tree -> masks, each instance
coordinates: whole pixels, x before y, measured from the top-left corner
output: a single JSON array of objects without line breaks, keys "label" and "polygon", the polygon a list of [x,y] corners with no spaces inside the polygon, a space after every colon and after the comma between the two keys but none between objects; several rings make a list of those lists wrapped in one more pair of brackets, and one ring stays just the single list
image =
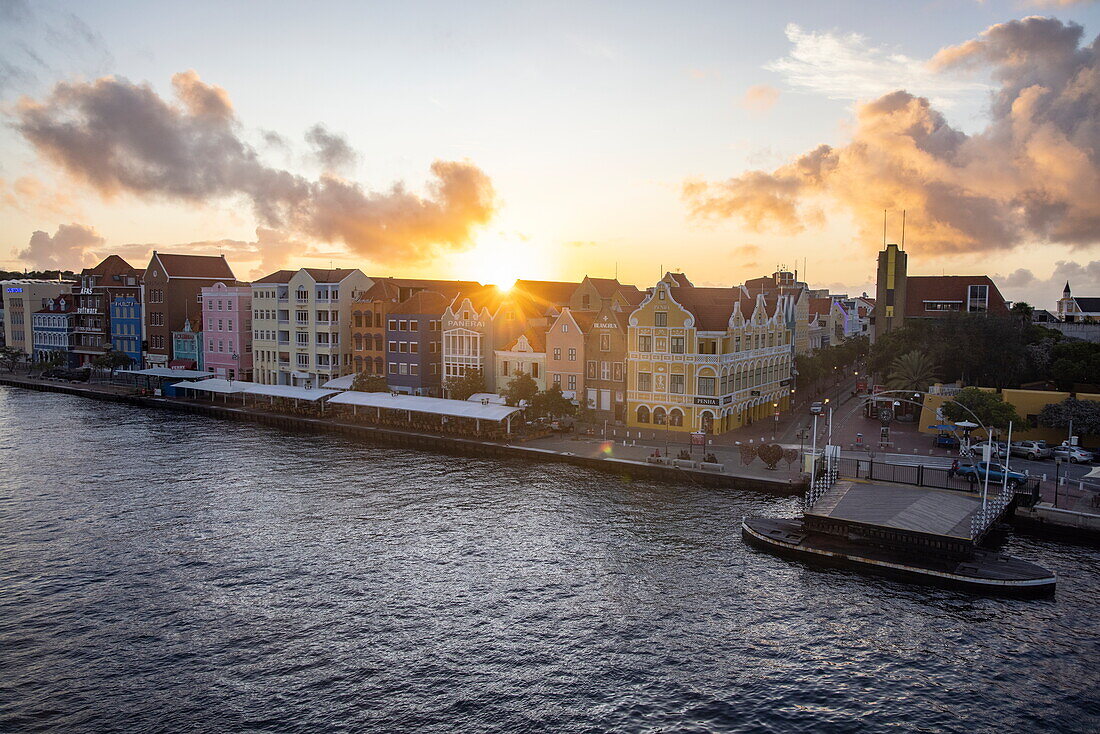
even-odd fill
[{"label": "tree", "polygon": [[20,350],[14,347],[6,347],[0,347],[0,362],[6,365],[11,373],[14,371],[16,364],[24,358],[24,353]]},{"label": "tree", "polygon": [[1019,301],[1014,303],[1011,309],[1012,315],[1018,319],[1023,324],[1030,324],[1035,309],[1029,304],[1023,301]]},{"label": "tree", "polygon": [[754,444],[748,443],[740,443],[739,441],[738,446],[741,463],[746,466],[752,463],[752,462],[757,455],[757,448]]},{"label": "tree", "polygon": [[519,406],[524,400],[529,405],[538,392],[538,385],[530,375],[521,371],[517,371],[502,392],[509,406]]},{"label": "tree", "polygon": [[56,351],[51,351],[42,356],[36,361],[35,366],[40,372],[44,372],[48,370],[63,366],[67,363],[67,357],[64,352]]},{"label": "tree", "polygon": [[456,400],[466,400],[473,394],[487,391],[485,380],[482,371],[477,369],[468,369],[462,376],[449,378],[444,385],[449,397]]},{"label": "tree", "polygon": [[[974,421],[975,415],[979,423],[988,428],[1007,428],[1010,421],[1020,425],[1020,419],[1013,405],[1005,402],[1000,394],[989,390],[984,390],[973,387],[964,388],[952,401],[945,401],[942,407],[943,415],[951,421]],[[969,408],[973,415],[962,407]]]},{"label": "tree", "polygon": [[1039,424],[1045,427],[1054,428],[1069,429],[1071,421],[1074,432],[1080,435],[1090,434],[1095,435],[1100,434],[1100,402],[1068,398],[1061,402],[1046,405],[1039,414],[1038,419]]},{"label": "tree", "polygon": [[361,392],[389,392],[389,387],[385,376],[360,372],[355,377],[352,383],[351,390]]},{"label": "tree", "polygon": [[91,364],[95,369],[104,370],[109,370],[113,379],[116,370],[122,368],[130,366],[134,360],[125,353],[109,349],[107,352],[92,359]]},{"label": "tree", "polygon": [[783,459],[786,461],[789,471],[792,466],[799,458],[801,454],[799,450],[794,448],[783,448]]},{"label": "tree", "polygon": [[938,380],[938,371],[936,366],[925,353],[917,351],[911,351],[896,358],[891,364],[887,379],[887,386],[892,389],[925,392],[930,385]]},{"label": "tree", "polygon": [[546,389],[537,393],[531,400],[531,408],[536,415],[543,415],[551,417],[557,417],[573,415],[577,408],[572,401],[564,396],[559,385],[555,383]]}]

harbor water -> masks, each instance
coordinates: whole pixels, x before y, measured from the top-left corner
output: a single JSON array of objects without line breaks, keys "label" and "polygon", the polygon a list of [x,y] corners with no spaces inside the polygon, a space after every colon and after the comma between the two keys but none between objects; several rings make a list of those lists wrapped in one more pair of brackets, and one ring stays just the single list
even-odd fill
[{"label": "harbor water", "polygon": [[466,458],[372,446],[341,438],[298,433],[0,386],[0,731],[557,732],[648,731],[1097,731],[1100,727],[1100,549],[1012,535],[1003,550],[1052,569],[1060,576],[1054,598],[1028,601],[986,598],[805,566],[746,548],[738,527],[744,514],[795,515],[798,501],[739,491],[626,480],[568,465]]}]

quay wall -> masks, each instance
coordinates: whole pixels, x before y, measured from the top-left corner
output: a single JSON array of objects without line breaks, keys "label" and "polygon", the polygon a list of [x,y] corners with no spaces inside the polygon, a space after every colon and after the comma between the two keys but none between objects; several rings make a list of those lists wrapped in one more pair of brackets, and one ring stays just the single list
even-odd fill
[{"label": "quay wall", "polygon": [[390,446],[488,458],[517,458],[535,461],[553,461],[572,464],[619,476],[625,479],[652,479],[671,483],[751,490],[779,496],[799,495],[805,491],[805,483],[769,479],[752,476],[710,472],[622,459],[583,456],[530,446],[455,437],[358,424],[332,419],[285,415],[214,404],[196,403],[159,397],[150,397],[107,391],[89,385],[26,380],[16,376],[0,376],[0,385],[73,395],[103,401],[260,424],[284,430],[339,435]]}]

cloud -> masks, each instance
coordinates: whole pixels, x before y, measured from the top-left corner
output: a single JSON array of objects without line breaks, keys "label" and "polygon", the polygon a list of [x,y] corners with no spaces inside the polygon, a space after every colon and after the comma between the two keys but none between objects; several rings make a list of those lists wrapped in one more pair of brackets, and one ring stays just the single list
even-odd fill
[{"label": "cloud", "polygon": [[759,254],[760,249],[757,245],[749,244],[745,244],[734,248],[733,253],[737,255],[742,255],[747,256]]},{"label": "cloud", "polygon": [[177,103],[164,100],[147,84],[134,84],[123,78],[105,77],[89,82],[59,82],[44,100],[23,99],[15,111],[14,126],[38,153],[75,179],[107,197],[124,193],[144,198],[201,204],[216,199],[239,196],[250,202],[260,225],[305,239],[342,242],[355,253],[381,264],[424,260],[441,250],[467,248],[473,232],[495,214],[495,197],[490,178],[472,162],[438,160],[433,163],[425,197],[408,191],[401,182],[380,193],[326,172],[316,181],[263,163],[257,151],[240,136],[240,126],[226,90],[203,82],[194,71],[177,73],[171,80]]},{"label": "cloud", "polygon": [[18,258],[27,262],[37,269],[63,269],[87,265],[96,259],[96,253],[107,242],[91,226],[75,224],[61,225],[53,236],[44,231],[34,231],[26,248],[18,253]]},{"label": "cloud", "polygon": [[1062,260],[1056,262],[1050,277],[1044,278],[1035,275],[1031,270],[1021,268],[1007,275],[993,277],[1003,294],[1009,300],[1025,301],[1036,307],[1054,311],[1066,283],[1070,283],[1073,294],[1080,296],[1094,296],[1100,293],[1100,260],[1094,260],[1084,264],[1073,261]]},{"label": "cloud", "polygon": [[929,97],[940,107],[949,107],[955,97],[984,88],[981,84],[936,72],[920,61],[887,49],[870,45],[867,38],[857,33],[807,32],[793,22],[786,27],[785,34],[793,46],[787,56],[765,65],[765,69],[781,74],[790,86],[839,100],[867,100],[901,89]]},{"label": "cloud", "polygon": [[775,104],[778,99],[780,91],[768,85],[753,85],[747,90],[741,101],[741,106],[749,110],[756,112],[765,112],[771,109]]},{"label": "cloud", "polygon": [[0,205],[31,213],[58,216],[80,215],[80,208],[68,193],[48,186],[35,176],[22,176],[14,181],[9,188],[5,180],[0,179]]},{"label": "cloud", "polygon": [[989,68],[999,87],[993,92],[988,126],[972,136],[953,128],[928,99],[899,90],[858,106],[850,143],[837,147],[822,145],[771,171],[750,171],[721,182],[690,180],[683,184],[683,197],[695,217],[740,219],[749,229],[797,232],[824,221],[822,206],[839,206],[854,216],[868,245],[881,241],[881,211],[908,209],[907,243],[920,254],[941,255],[1012,249],[1024,242],[1045,241],[1087,248],[1100,240],[1100,114],[1100,39],[1081,47],[1082,27],[1052,19],[1034,17],[992,26],[977,39],[939,52],[933,62],[938,68]]},{"label": "cloud", "polygon": [[351,147],[343,136],[329,132],[322,124],[316,124],[306,132],[305,140],[314,148],[314,155],[326,172],[337,172],[353,167],[357,160],[357,154]]}]

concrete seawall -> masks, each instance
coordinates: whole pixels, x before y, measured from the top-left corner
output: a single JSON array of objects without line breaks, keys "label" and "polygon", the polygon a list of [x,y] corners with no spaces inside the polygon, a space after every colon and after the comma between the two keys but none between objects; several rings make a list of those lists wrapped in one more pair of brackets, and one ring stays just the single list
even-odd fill
[{"label": "concrete seawall", "polygon": [[239,421],[246,421],[289,431],[333,434],[390,446],[487,458],[510,458],[567,463],[617,475],[625,479],[651,479],[672,483],[751,490],[781,496],[801,494],[806,489],[803,483],[724,473],[707,472],[622,459],[584,456],[528,446],[377,427],[331,419],[284,415],[214,404],[197,403],[160,397],[149,397],[113,392],[87,385],[30,380],[10,375],[0,376],[0,385],[72,395],[103,401]]}]

